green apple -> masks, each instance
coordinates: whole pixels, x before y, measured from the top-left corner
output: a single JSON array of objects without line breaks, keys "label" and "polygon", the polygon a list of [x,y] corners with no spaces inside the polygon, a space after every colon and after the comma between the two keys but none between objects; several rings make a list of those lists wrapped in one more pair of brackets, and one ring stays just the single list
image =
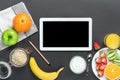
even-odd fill
[{"label": "green apple", "polygon": [[17,32],[13,29],[8,29],[4,31],[2,35],[2,39],[3,43],[9,46],[15,45],[16,44],[18,40],[18,36]]}]

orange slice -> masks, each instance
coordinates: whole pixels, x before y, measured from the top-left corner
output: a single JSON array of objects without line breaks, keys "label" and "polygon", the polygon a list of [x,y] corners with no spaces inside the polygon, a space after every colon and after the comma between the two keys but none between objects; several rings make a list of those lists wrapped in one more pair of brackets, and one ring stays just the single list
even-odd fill
[{"label": "orange slice", "polygon": [[115,80],[120,77],[120,67],[118,65],[114,64],[108,64],[110,65],[106,65],[108,66],[106,67],[104,72],[106,77],[111,80]]}]

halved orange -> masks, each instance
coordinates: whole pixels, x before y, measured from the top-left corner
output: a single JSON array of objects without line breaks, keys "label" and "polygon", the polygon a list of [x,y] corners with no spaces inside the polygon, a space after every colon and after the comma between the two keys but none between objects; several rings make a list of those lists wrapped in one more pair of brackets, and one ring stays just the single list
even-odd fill
[{"label": "halved orange", "polygon": [[107,65],[107,67],[106,67],[104,72],[106,77],[111,80],[115,80],[119,78],[120,76],[120,67],[117,65],[112,63],[112,64]]}]

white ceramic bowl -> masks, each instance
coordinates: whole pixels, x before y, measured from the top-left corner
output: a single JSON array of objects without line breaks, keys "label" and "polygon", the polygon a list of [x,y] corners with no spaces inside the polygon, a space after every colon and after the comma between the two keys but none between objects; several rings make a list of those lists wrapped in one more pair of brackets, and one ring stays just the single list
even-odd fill
[{"label": "white ceramic bowl", "polygon": [[84,58],[80,56],[74,56],[71,60],[69,66],[72,72],[76,74],[81,74],[85,71],[87,66],[86,62]]}]

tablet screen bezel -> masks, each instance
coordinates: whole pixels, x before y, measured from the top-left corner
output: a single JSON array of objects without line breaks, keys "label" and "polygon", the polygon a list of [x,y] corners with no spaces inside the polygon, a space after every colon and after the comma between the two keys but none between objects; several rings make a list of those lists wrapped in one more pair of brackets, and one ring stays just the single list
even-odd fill
[{"label": "tablet screen bezel", "polygon": [[[40,23],[39,26],[39,39],[40,37],[39,42],[40,50],[43,51],[88,51],[92,50],[92,18],[40,18],[39,23]],[[88,21],[89,25],[89,38],[88,38],[89,40],[89,44],[88,45],[90,46],[86,47],[44,47],[43,44],[43,22],[45,21],[50,22],[55,21],[59,21],[57,22],[62,21],[67,21],[65,22],[70,21]]]}]

